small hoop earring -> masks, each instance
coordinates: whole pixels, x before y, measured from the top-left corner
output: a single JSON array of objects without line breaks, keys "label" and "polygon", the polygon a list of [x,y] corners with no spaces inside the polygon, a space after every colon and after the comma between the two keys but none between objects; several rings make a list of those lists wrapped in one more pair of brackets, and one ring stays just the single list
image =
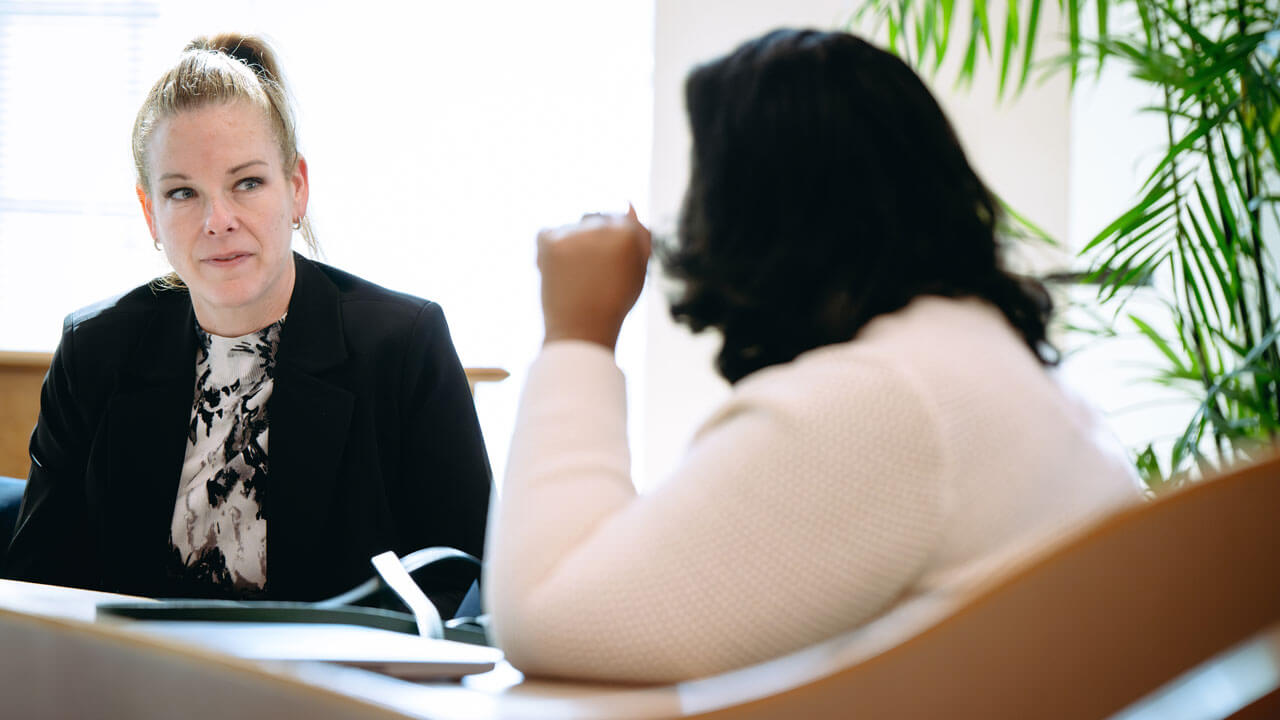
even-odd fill
[{"label": "small hoop earring", "polygon": [[153,245],[156,251],[162,251],[162,247],[158,241],[153,239]]},{"label": "small hoop earring", "polygon": [[294,230],[301,230],[301,218],[295,218],[292,223],[291,228]]}]

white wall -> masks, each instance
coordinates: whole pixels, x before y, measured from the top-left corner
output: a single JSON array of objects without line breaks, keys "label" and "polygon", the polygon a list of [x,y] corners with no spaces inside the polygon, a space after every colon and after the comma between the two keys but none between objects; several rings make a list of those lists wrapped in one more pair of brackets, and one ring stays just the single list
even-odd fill
[{"label": "white wall", "polygon": [[[533,240],[539,228],[574,221],[587,211],[624,210],[629,199],[644,211],[649,139],[650,12],[645,0],[601,3],[594,0],[477,0],[461,3],[401,3],[396,0],[365,0],[357,13],[348,0],[272,3],[238,1],[246,6],[235,16],[222,4],[207,9],[207,17],[185,12],[181,37],[204,28],[248,28],[268,32],[278,45],[298,101],[301,144],[311,164],[311,212],[328,262],[391,288],[430,298],[442,304],[464,365],[497,365],[512,373],[502,384],[477,388],[477,407],[496,477],[501,481],[517,402],[527,366],[540,347],[543,331]],[[627,370],[638,353],[633,332],[620,343],[619,357]]]},{"label": "white wall", "polygon": [[[1099,231],[1135,203],[1141,183],[1164,155],[1166,138],[1164,122],[1159,114],[1140,111],[1143,107],[1160,105],[1161,99],[1153,86],[1128,77],[1122,64],[1112,60],[1099,75],[1083,74],[1073,94],[1071,108],[1069,218],[1068,237],[1071,247],[1081,248]],[[1143,291],[1136,294],[1117,318],[1114,305],[1102,316],[1119,335],[1103,341],[1077,335],[1066,349],[1070,352],[1062,367],[1063,378],[1105,414],[1110,426],[1125,446],[1133,449],[1154,441],[1163,464],[1168,448],[1185,427],[1198,404],[1177,391],[1162,388],[1149,380],[1153,368],[1164,363],[1157,349],[1137,333],[1127,314],[1134,313],[1165,334],[1174,332],[1169,316],[1155,292]],[[1094,289],[1083,287],[1073,290],[1074,299],[1085,306],[1097,306]],[[1080,325],[1093,320],[1076,309],[1071,316]],[[1127,21],[1122,15],[1112,20],[1112,28]]]},{"label": "white wall", "polygon": [[[1068,142],[1070,122],[1066,83],[1060,78],[1040,87],[1030,87],[1017,102],[995,106],[995,73],[982,71],[968,92],[952,92],[954,68],[946,65],[931,85],[952,121],[976,169],[992,189],[1050,233],[1064,238],[1068,225]],[[654,142],[651,183],[653,220],[660,231],[672,229],[687,176],[689,140],[683,108],[683,78],[693,65],[732,50],[739,42],[779,26],[838,27],[851,15],[858,3],[844,0],[703,0],[696,2],[657,0],[655,21]],[[643,406],[643,452],[637,452],[637,470],[644,469],[646,476],[637,478],[642,488],[661,481],[678,460],[697,425],[727,394],[727,386],[713,371],[713,358],[719,343],[711,333],[697,339],[670,321],[663,297],[651,287],[643,301],[647,304],[646,380],[640,400]],[[1051,27],[1039,46],[1052,50]]]},{"label": "white wall", "polygon": [[[193,36],[233,30],[261,33],[273,40],[297,104],[301,150],[310,163],[311,199],[308,211],[327,262],[394,289],[435,300],[443,306],[463,364],[506,367],[512,378],[477,389],[477,407],[496,473],[502,472],[524,370],[540,346],[543,332],[534,254],[536,230],[576,219],[585,211],[622,210],[630,199],[644,212],[648,193],[652,6],[647,0],[473,0],[461,3],[224,0],[216,3],[158,2],[135,26],[91,15],[102,10],[92,3],[22,3],[21,26],[0,16],[0,119],[17,123],[0,131],[0,350],[53,350],[66,312],[140,284],[168,269],[153,247],[136,204],[128,139],[133,117],[148,88]],[[625,368],[636,364],[643,337],[630,332],[619,349]],[[4,67],[7,51],[22,60]]]}]

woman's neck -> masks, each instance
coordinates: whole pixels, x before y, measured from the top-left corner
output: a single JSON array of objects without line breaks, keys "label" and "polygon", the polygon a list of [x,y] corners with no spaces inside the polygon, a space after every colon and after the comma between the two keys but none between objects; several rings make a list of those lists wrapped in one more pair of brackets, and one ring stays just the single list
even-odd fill
[{"label": "woman's neck", "polygon": [[239,308],[211,307],[192,296],[192,301],[197,323],[207,334],[224,337],[239,337],[250,334],[274,324],[282,318],[288,310],[290,296],[286,295],[282,299],[274,302],[257,304],[256,306]]}]

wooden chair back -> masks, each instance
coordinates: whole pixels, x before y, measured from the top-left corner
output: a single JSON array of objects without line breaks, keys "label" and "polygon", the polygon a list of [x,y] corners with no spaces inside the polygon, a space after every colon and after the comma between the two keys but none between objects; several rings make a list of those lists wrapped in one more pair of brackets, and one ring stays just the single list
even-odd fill
[{"label": "wooden chair back", "polygon": [[[0,352],[0,476],[27,478],[30,462],[28,447],[31,433],[38,418],[40,390],[52,358],[52,353],[14,352]],[[469,386],[473,396],[477,383],[501,381],[509,375],[506,371],[496,368],[474,367],[465,369]]]},{"label": "wooden chair back", "polygon": [[26,478],[29,467],[28,443],[38,415],[41,386],[51,360],[51,353],[37,353],[0,352],[0,476]]},{"label": "wooden chair back", "polygon": [[932,628],[874,658],[793,690],[697,716],[725,720],[765,718],[1102,718],[1112,716],[1223,651],[1252,638],[1268,648],[1271,678],[1267,693],[1240,712],[1239,717],[1280,717],[1280,695],[1275,688],[1280,672],[1280,454],[1164,496],[1110,517],[996,585]]}]

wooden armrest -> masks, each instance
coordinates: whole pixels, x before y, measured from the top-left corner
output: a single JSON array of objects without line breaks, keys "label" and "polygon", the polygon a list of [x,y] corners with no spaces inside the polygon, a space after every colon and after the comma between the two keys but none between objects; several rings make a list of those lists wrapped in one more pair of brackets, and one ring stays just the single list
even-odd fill
[{"label": "wooden armrest", "polygon": [[[40,390],[52,358],[52,353],[0,351],[0,475],[21,478],[27,477],[30,462],[28,448],[30,436],[38,418]],[[464,368],[470,390],[474,396],[476,383],[501,381],[509,376],[508,372],[499,368],[485,367]]]},{"label": "wooden armrest", "polygon": [[28,443],[38,416],[40,391],[52,357],[52,353],[24,352],[0,352],[0,475],[22,478],[27,476],[29,465]]}]

